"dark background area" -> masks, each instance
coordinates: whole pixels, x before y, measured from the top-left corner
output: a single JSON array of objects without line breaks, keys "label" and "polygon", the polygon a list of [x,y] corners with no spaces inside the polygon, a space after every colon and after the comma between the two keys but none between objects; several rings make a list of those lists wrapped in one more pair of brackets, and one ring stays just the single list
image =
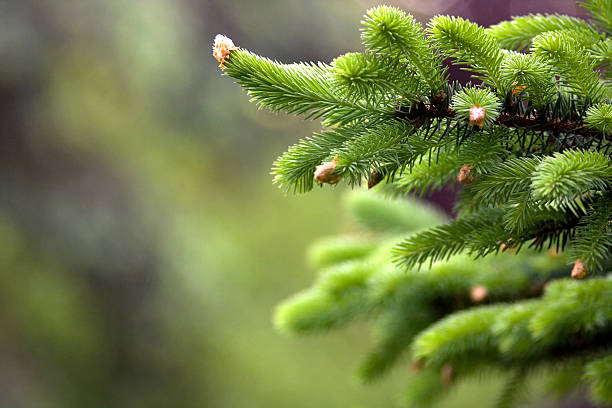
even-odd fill
[{"label": "dark background area", "polygon": [[[0,3],[0,407],[357,407],[390,406],[398,400],[408,371],[397,370],[392,378],[370,386],[360,385],[350,374],[367,343],[364,325],[323,338],[293,339],[276,334],[269,319],[275,304],[313,279],[303,256],[306,244],[318,237],[356,229],[342,214],[341,188],[316,191],[302,197],[286,197],[272,184],[269,169],[273,160],[292,143],[318,129],[318,124],[258,110],[238,87],[222,75],[210,52],[215,34],[227,34],[238,45],[279,61],[329,61],[343,53],[360,49],[358,20],[374,1],[106,0],[76,1],[26,0]],[[485,25],[528,12],[557,12],[584,16],[572,1],[407,1],[391,1],[424,22],[433,14],[457,14]],[[473,406],[489,398],[483,387],[495,392],[496,380],[460,386],[451,406]],[[450,206],[449,192],[436,197],[440,205]]]}]

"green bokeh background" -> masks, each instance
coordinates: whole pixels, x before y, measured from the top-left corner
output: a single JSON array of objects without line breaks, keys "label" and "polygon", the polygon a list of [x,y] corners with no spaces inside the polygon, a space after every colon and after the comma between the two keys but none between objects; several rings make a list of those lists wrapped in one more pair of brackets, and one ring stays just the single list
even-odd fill
[{"label": "green bokeh background", "polygon": [[[318,124],[258,110],[232,80],[222,76],[211,54],[212,39],[217,32],[229,34],[237,44],[280,61],[329,60],[338,54],[359,49],[358,20],[373,1],[224,0],[21,0],[0,4],[0,345],[0,407],[392,407],[400,398],[410,363],[401,364],[390,379],[364,387],[352,372],[368,343],[368,327],[360,325],[327,336],[295,339],[279,335],[270,323],[274,304],[310,283],[313,274],[304,259],[305,247],[316,238],[357,228],[342,213],[341,188],[320,190],[301,197],[287,197],[271,183],[270,163],[291,144],[318,128]],[[479,384],[466,385],[452,406],[473,406],[487,399]],[[442,4],[404,1],[402,5],[424,18]]]}]

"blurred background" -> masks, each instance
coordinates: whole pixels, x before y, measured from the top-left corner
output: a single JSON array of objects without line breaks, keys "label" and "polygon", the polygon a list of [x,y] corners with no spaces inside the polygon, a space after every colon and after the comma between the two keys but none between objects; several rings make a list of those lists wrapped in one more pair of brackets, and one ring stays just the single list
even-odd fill
[{"label": "blurred background", "polygon": [[[210,52],[215,33],[228,34],[237,45],[280,61],[331,60],[339,54],[360,49],[359,20],[367,8],[380,3],[368,0],[87,0],[8,0],[0,3],[0,407],[392,407],[399,399],[407,373],[397,369],[393,377],[370,386],[361,385],[351,374],[368,342],[365,325],[322,337],[294,339],[276,334],[270,320],[275,303],[311,282],[312,273],[304,259],[305,246],[315,238],[355,229],[342,213],[341,188],[320,190],[301,197],[286,196],[274,186],[268,172],[274,159],[292,143],[318,129],[318,124],[258,110],[232,80],[222,76]],[[583,16],[571,0],[530,1],[388,0],[425,21],[434,13],[462,15],[485,25],[528,12],[558,12]],[[467,390],[451,406],[470,406],[484,397]]]}]

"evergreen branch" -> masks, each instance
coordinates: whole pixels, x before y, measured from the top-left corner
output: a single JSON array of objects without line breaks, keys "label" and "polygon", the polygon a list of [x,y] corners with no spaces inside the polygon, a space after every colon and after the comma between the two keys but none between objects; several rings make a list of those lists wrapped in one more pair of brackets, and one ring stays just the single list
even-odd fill
[{"label": "evergreen branch", "polygon": [[497,342],[490,329],[496,318],[506,307],[502,303],[454,313],[440,320],[425,330],[413,342],[413,354],[415,358],[424,360],[428,366],[439,367],[446,363],[467,367],[473,367],[479,363],[498,359]]},{"label": "evergreen branch", "polygon": [[589,128],[594,129],[600,131],[605,134],[610,134],[612,131],[612,105],[608,104],[599,104],[592,106],[588,109],[586,114],[585,123]]},{"label": "evergreen branch", "polygon": [[495,209],[485,209],[479,212],[469,215],[442,226],[434,227],[405,239],[394,248],[393,253],[394,260],[399,264],[408,268],[429,261],[430,265],[437,261],[445,260],[463,251],[479,256],[483,256],[488,253],[498,251],[501,244],[505,241],[506,233],[504,232],[502,219],[503,211]]},{"label": "evergreen branch", "polygon": [[287,191],[291,191],[295,193],[303,193],[311,190],[314,185],[314,178],[313,176],[316,166],[322,163],[330,155],[332,150],[339,148],[343,143],[351,138],[356,137],[359,133],[359,129],[347,128],[329,130],[318,133],[304,139],[289,148],[287,152],[280,156],[273,164],[272,173],[274,176],[274,182]]},{"label": "evergreen branch", "polygon": [[503,58],[503,54],[495,39],[488,34],[484,29],[476,24],[458,17],[436,16],[429,21],[428,30],[430,37],[435,45],[444,51],[446,55],[457,59],[456,63],[468,65],[468,70],[483,74],[479,78],[500,92],[504,92],[499,76],[499,70]]},{"label": "evergreen branch", "polygon": [[484,108],[484,118],[481,123],[476,124],[482,129],[485,126],[491,126],[500,113],[501,104],[494,94],[485,89],[467,87],[454,94],[452,101],[452,109],[456,112],[458,117],[473,124],[472,111],[474,107],[479,108]]},{"label": "evergreen branch", "polygon": [[591,58],[594,62],[596,66],[602,70],[604,75],[609,82],[612,74],[610,70],[612,67],[612,40],[607,39],[598,42],[589,46],[588,49]]},{"label": "evergreen branch", "polygon": [[353,185],[359,185],[363,179],[368,177],[372,171],[394,171],[415,160],[419,156],[423,141],[415,134],[412,126],[406,123],[395,122],[365,131],[356,137],[345,141],[339,148],[334,151],[338,156],[338,164],[335,172]]},{"label": "evergreen branch", "polygon": [[[534,116],[532,112],[518,113],[502,111],[493,123],[499,125],[509,128],[520,129],[525,129],[531,132],[545,132],[557,135],[565,134],[570,135],[579,136],[586,139],[602,139],[601,132],[589,127],[583,126],[582,122],[574,116],[574,113],[566,115],[561,114],[563,111],[557,107],[545,106],[541,112],[551,112],[557,116],[568,116],[563,118],[542,116]],[[399,120],[405,120],[417,127],[418,127],[432,119],[456,118],[457,112],[449,108],[445,109],[439,109],[435,106],[422,103],[416,105],[409,108],[401,107],[396,111],[394,117]],[[556,105],[564,103],[561,98],[558,98]],[[608,135],[605,135],[605,140],[609,139]]]},{"label": "evergreen branch", "polygon": [[504,142],[505,133],[498,127],[493,127],[484,131],[474,132],[459,148],[458,157],[457,162],[461,164],[470,164],[473,168],[471,175],[476,179],[483,174],[487,174],[491,169],[495,165],[506,156],[506,146]]},{"label": "evergreen branch", "polygon": [[348,323],[351,319],[362,314],[367,314],[371,308],[368,299],[366,280],[375,272],[377,264],[366,261],[347,262],[327,268],[313,287],[297,294],[286,300],[277,307],[275,318],[275,324],[280,330],[290,333],[310,333],[325,330]]},{"label": "evergreen branch", "polygon": [[357,290],[345,295],[341,298],[337,298],[332,295],[314,289],[298,293],[277,306],[274,318],[275,327],[280,331],[291,334],[303,334],[319,332],[344,325],[363,311],[366,300],[363,293]]},{"label": "evergreen branch", "polygon": [[439,370],[429,369],[425,369],[413,377],[408,384],[403,397],[402,406],[411,407],[434,407],[444,397],[448,394],[451,388],[442,382]]},{"label": "evergreen branch", "polygon": [[400,303],[384,312],[379,320],[378,335],[379,338],[373,350],[370,351],[359,367],[358,374],[363,381],[370,382],[378,379],[388,372],[397,362],[408,348],[417,334],[428,326],[436,318],[427,309],[424,305],[422,309],[413,303],[408,304]]},{"label": "evergreen branch", "polygon": [[[445,152],[439,148],[432,148],[429,152],[423,155],[413,164],[411,168],[398,176],[394,178],[393,182],[384,187],[385,192],[395,195],[406,195],[413,192],[421,196],[442,187],[450,182],[455,180],[459,167],[461,166],[457,160],[457,155],[452,153]],[[439,154],[440,150],[443,154]]]},{"label": "evergreen branch", "polygon": [[508,199],[507,203],[502,207],[505,209],[504,220],[504,225],[507,231],[517,234],[521,234],[530,229],[537,231],[538,223],[549,219],[553,217],[553,213],[549,210],[545,208],[533,199],[531,191],[528,189],[522,191],[518,191],[512,194]]},{"label": "evergreen branch", "polygon": [[612,230],[610,224],[612,220],[612,197],[608,194],[591,206],[586,216],[582,217],[576,231],[572,244],[571,255],[573,259],[580,259],[588,270],[600,270],[604,261],[610,257],[610,251],[612,248]]},{"label": "evergreen branch", "polygon": [[532,175],[535,171],[541,160],[535,157],[528,158],[513,158],[499,164],[478,180],[470,188],[472,194],[472,199],[484,206],[500,206],[508,202],[515,194],[529,191]]},{"label": "evergreen branch", "polygon": [[612,33],[612,1],[608,0],[583,0],[577,4],[579,4],[590,12],[597,26],[609,34]]},{"label": "evergreen branch", "polygon": [[317,268],[322,268],[341,263],[365,258],[371,254],[377,247],[377,243],[371,240],[365,239],[359,239],[352,236],[342,236],[338,237],[329,237],[318,240],[309,247],[308,254],[308,258],[311,265]]},{"label": "evergreen branch", "polygon": [[575,211],[578,207],[583,213],[585,210],[582,201],[590,190],[605,190],[612,179],[612,172],[611,163],[609,158],[597,152],[593,152],[577,150],[569,150],[563,153],[556,153],[543,159],[533,174],[531,187],[533,191],[534,198],[543,202],[558,205],[565,205]]},{"label": "evergreen branch", "polygon": [[413,17],[394,7],[380,6],[369,10],[364,17],[361,37],[364,44],[367,48],[378,53],[390,53],[398,57],[405,57],[408,63],[413,66],[430,90],[432,95],[442,91],[445,81],[444,72],[440,58],[434,53],[430,47],[429,41],[425,38],[422,26]]},{"label": "evergreen branch", "polygon": [[609,301],[612,297],[612,280],[603,278],[594,278],[583,282],[578,282],[574,280],[558,280],[550,284],[546,291],[543,301],[543,306],[538,309],[529,321],[529,329],[534,339],[551,351],[555,349],[574,348],[581,342],[587,344],[591,342],[599,343],[598,339],[602,337],[610,342],[609,334],[612,330],[612,305]]},{"label": "evergreen branch", "polygon": [[369,105],[377,105],[384,101],[390,101],[394,103],[399,100],[411,104],[417,102],[422,94],[421,84],[419,79],[407,64],[401,62],[393,56],[356,53],[348,53],[337,58],[332,62],[333,82],[351,100],[365,99]]},{"label": "evergreen branch", "polygon": [[544,108],[546,104],[550,103],[557,94],[557,86],[552,68],[545,61],[533,54],[510,53],[502,63],[500,71],[500,75],[508,88],[513,89],[513,93],[519,95],[528,95],[528,99],[533,101],[536,109]]},{"label": "evergreen branch", "polygon": [[487,33],[497,40],[501,47],[509,49],[515,49],[521,51],[527,49],[531,46],[531,40],[540,34],[551,31],[565,30],[580,31],[597,34],[595,30],[588,24],[579,18],[557,14],[534,14],[530,15],[515,17],[511,20],[501,22],[486,29]]},{"label": "evergreen branch", "polygon": [[259,106],[268,108],[275,111],[284,111],[301,115],[311,118],[323,117],[331,124],[345,124],[353,122],[359,119],[381,117],[387,116],[392,113],[392,109],[368,104],[362,100],[349,100],[344,96],[335,91],[331,75],[331,68],[324,64],[281,64],[256,55],[241,49],[232,52],[229,59],[226,63],[227,75],[237,79],[239,84],[244,87],[252,98]]},{"label": "evergreen branch", "polygon": [[533,41],[532,49],[535,54],[552,62],[557,71],[564,83],[568,86],[569,90],[577,96],[585,100],[587,99],[594,102],[599,102],[606,94],[605,86],[601,83],[599,74],[595,69],[594,63],[588,63],[590,56],[585,48],[567,32],[549,32],[538,35]]}]

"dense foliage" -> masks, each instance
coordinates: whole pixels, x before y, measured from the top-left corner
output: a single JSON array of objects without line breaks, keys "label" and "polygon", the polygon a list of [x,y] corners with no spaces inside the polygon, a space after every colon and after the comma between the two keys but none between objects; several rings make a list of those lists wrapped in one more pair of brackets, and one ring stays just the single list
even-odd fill
[{"label": "dense foliage", "polygon": [[[462,186],[454,220],[449,221],[413,202],[385,200],[369,194],[357,199],[353,209],[368,228],[378,231],[365,241],[345,238],[318,243],[313,253],[322,272],[313,286],[280,305],[275,321],[283,331],[306,333],[337,327],[360,315],[377,320],[378,344],[358,371],[363,379],[371,380],[386,372],[404,354],[411,358],[418,374],[412,381],[408,401],[419,406],[438,397],[458,379],[493,368],[510,374],[498,406],[509,406],[524,380],[539,369],[550,369],[551,390],[563,394],[587,384],[593,401],[612,404],[612,370],[610,350],[612,339],[612,282],[607,276],[612,244],[612,163],[610,159],[612,119],[610,63],[612,59],[612,0],[592,0],[582,4],[592,13],[590,22],[561,15],[528,15],[485,28],[459,17],[435,16],[424,29],[413,17],[394,7],[380,6],[368,11],[362,22],[362,40],[366,51],[344,54],[329,64],[280,64],[237,47],[227,37],[217,36],[213,50],[223,69],[242,86],[259,106],[321,119],[325,129],[291,146],[273,165],[274,181],[286,191],[304,193],[318,184],[367,184],[376,194],[398,197],[413,193],[422,194],[457,181]],[[448,58],[473,73],[474,83],[463,85],[450,81],[443,61]]]}]

